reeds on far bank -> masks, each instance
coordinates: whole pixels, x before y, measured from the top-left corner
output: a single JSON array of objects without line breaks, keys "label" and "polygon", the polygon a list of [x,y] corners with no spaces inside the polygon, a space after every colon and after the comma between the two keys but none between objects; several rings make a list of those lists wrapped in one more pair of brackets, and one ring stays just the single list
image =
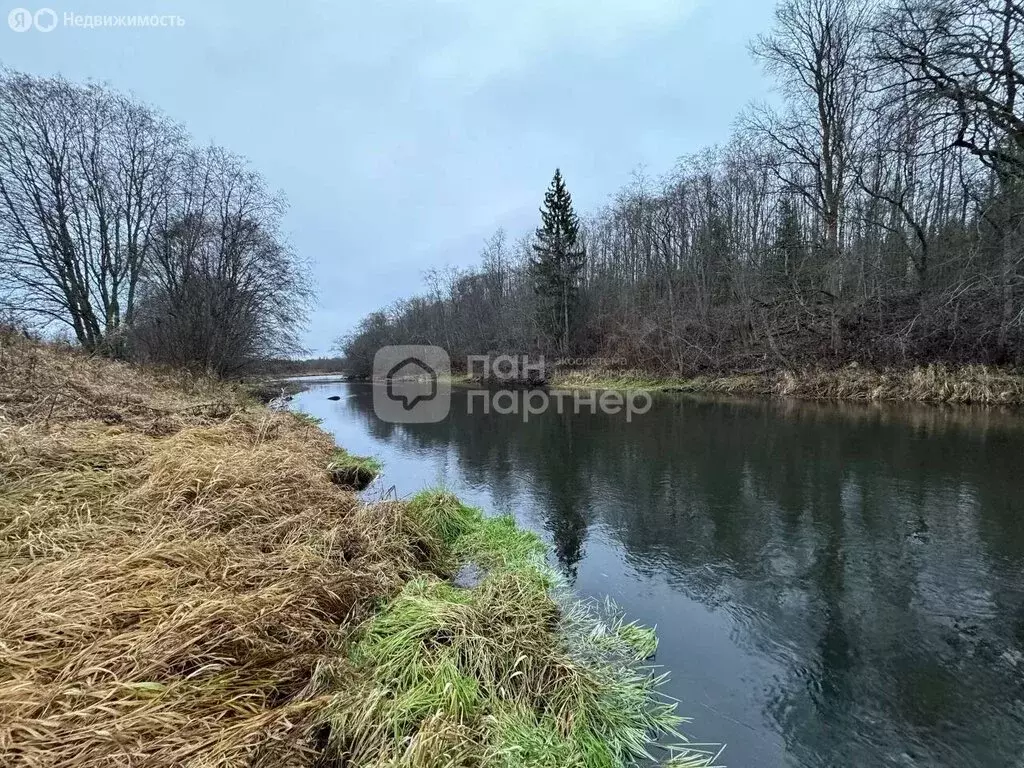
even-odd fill
[{"label": "reeds on far bank", "polygon": [[977,365],[950,366],[939,364],[879,370],[852,364],[836,368],[807,368],[727,375],[703,375],[690,378],[659,377],[655,374],[633,371],[569,371],[555,376],[551,386],[571,388],[639,389],[653,391],[787,397],[807,399],[907,402],[994,405],[1024,405],[1024,372],[995,366]]},{"label": "reeds on far bank", "polygon": [[829,370],[785,371],[776,375],[772,389],[778,395],[810,398],[882,401],[911,401],[958,404],[1013,405],[1024,404],[1024,374],[1003,368],[982,365],[949,366],[937,364],[903,369],[875,370],[858,366],[850,366]]}]

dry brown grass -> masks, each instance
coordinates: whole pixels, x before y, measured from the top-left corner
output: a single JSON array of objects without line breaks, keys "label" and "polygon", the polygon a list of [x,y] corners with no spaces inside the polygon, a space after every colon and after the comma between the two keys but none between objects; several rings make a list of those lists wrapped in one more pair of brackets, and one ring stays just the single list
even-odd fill
[{"label": "dry brown grass", "polygon": [[[8,336],[0,338],[0,765],[25,767],[192,766],[207,768],[368,765],[413,768],[477,767],[618,768],[635,764],[661,735],[672,735],[680,720],[656,692],[660,680],[641,664],[655,648],[653,631],[626,624],[604,625],[597,614],[554,596],[557,580],[544,563],[544,544],[508,518],[487,518],[446,492],[424,492],[410,500],[367,505],[336,483],[343,468],[380,469],[369,459],[345,455],[308,419],[255,406],[239,391],[205,380],[148,372]],[[716,753],[679,739],[670,765],[709,766]],[[479,586],[458,589],[446,580],[463,560],[489,571]]]},{"label": "dry brown grass", "polygon": [[880,370],[854,365],[839,368],[815,368],[723,376],[706,375],[688,379],[660,378],[653,374],[631,371],[570,371],[555,377],[554,386],[570,388],[620,389],[785,397],[806,399],[871,401],[878,402],[915,402],[991,405],[1024,405],[1024,373],[994,366],[976,365],[953,366],[935,365]]},{"label": "dry brown grass", "polygon": [[110,424],[127,423],[134,429],[155,434],[167,434],[186,425],[215,422],[242,406],[248,400],[243,392],[210,379],[185,372],[144,371],[124,363],[85,355],[67,347],[32,343],[0,327],[0,418],[10,422],[33,422],[47,425],[84,420],[95,420]]},{"label": "dry brown grass", "polygon": [[782,396],[875,401],[912,401],[959,404],[1004,405],[1024,405],[1024,377],[1013,371],[992,366],[978,365],[955,366],[930,365],[905,369],[875,370],[858,366],[829,370],[786,371],[777,375],[772,385],[773,392]]},{"label": "dry brown grass", "polygon": [[7,766],[283,766],[311,764],[316,714],[329,701],[311,686],[315,669],[341,649],[349,631],[382,597],[397,591],[432,547],[397,509],[359,505],[353,495],[331,483],[328,467],[334,446],[326,435],[295,417],[249,405],[237,392],[210,382],[144,373],[124,365],[6,337],[0,340],[0,764]]}]

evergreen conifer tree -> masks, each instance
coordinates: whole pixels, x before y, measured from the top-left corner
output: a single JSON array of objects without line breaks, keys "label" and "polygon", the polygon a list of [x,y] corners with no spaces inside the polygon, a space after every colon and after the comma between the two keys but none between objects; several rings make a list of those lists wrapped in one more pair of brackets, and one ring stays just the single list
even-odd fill
[{"label": "evergreen conifer tree", "polygon": [[563,353],[568,353],[579,285],[586,259],[586,253],[580,242],[579,221],[573,207],[571,196],[567,189],[559,169],[557,169],[546,193],[541,211],[542,225],[536,232],[536,239],[533,246],[534,254],[531,264],[541,327],[554,341],[557,348]]}]

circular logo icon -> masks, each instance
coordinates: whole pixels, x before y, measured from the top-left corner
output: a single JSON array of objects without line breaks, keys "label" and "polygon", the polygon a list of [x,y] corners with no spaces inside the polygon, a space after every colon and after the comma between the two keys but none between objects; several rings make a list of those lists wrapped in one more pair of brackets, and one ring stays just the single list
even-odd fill
[{"label": "circular logo icon", "polygon": [[57,26],[58,20],[56,12],[49,8],[42,8],[35,13],[34,18],[34,22],[37,29],[42,32],[47,32],[51,31]]},{"label": "circular logo icon", "polygon": [[8,15],[8,23],[10,28],[16,32],[24,32],[29,30],[33,24],[33,16],[32,12],[24,8],[13,8]]}]

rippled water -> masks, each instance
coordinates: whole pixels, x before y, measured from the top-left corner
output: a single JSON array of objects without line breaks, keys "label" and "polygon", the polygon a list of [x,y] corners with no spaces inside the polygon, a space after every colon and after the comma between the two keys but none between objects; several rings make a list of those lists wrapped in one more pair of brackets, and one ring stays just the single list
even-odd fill
[{"label": "rippled water", "polygon": [[661,643],[656,662],[672,673],[667,692],[681,700],[680,710],[695,719],[686,732],[697,741],[728,743],[722,759],[730,766],[1024,766],[1024,416],[996,411],[802,403],[717,401],[665,395],[645,416],[549,413],[531,417],[467,414],[465,391],[455,393],[450,417],[440,424],[392,425],[375,418],[371,385],[319,382],[295,398],[295,407],[321,418],[343,447],[382,459],[386,474],[369,492],[406,494],[440,482],[487,511],[508,512],[549,539],[560,565],[581,594],[615,598],[633,618],[658,626]]}]

